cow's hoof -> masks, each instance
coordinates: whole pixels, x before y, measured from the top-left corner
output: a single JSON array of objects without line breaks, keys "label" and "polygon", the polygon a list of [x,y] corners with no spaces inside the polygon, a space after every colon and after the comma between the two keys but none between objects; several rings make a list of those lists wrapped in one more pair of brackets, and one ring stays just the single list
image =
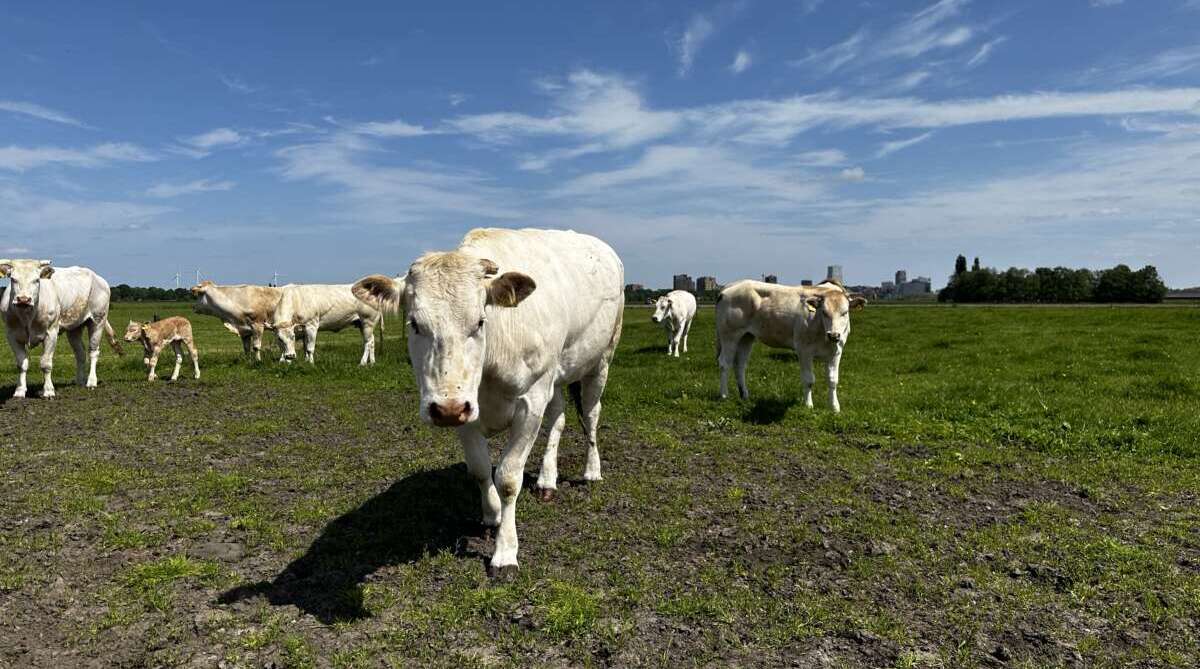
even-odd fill
[{"label": "cow's hoof", "polygon": [[555,495],[556,489],[552,488],[539,488],[536,492],[537,498],[543,502],[551,502]]},{"label": "cow's hoof", "polygon": [[516,578],[519,573],[519,568],[516,564],[500,566],[499,567],[489,564],[487,567],[487,574],[489,579],[499,582],[510,582]]},{"label": "cow's hoof", "polygon": [[14,391],[13,397],[18,399],[22,399],[26,398],[26,390],[22,389]]},{"label": "cow's hoof", "polygon": [[56,392],[53,390],[45,390],[42,394],[42,399],[52,399],[56,397]]}]

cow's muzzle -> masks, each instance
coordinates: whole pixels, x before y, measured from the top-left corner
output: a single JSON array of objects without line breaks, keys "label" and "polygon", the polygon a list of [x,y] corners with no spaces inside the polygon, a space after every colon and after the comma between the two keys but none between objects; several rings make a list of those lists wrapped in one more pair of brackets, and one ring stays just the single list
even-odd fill
[{"label": "cow's muzzle", "polygon": [[27,296],[16,296],[13,300],[16,306],[28,307],[32,305],[32,298]]},{"label": "cow's muzzle", "polygon": [[838,343],[841,339],[841,334],[834,332],[827,332],[826,337],[827,335],[827,340],[831,343]]},{"label": "cow's muzzle", "polygon": [[431,421],[435,426],[444,427],[457,427],[466,424],[472,415],[472,406],[470,402],[449,401],[444,403],[431,402],[428,408],[428,413]]}]

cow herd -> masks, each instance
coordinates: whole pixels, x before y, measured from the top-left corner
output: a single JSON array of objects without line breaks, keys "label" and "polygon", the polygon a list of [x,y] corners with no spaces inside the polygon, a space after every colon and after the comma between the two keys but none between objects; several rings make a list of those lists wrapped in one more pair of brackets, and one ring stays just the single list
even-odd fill
[{"label": "cow herd", "polygon": [[[260,360],[263,332],[274,331],[286,362],[296,358],[296,337],[303,340],[306,361],[314,362],[317,332],[354,326],[363,333],[362,366],[375,362],[374,328],[381,327],[384,312],[402,313],[406,320],[408,353],[419,390],[418,414],[429,424],[454,430],[464,449],[467,468],[481,490],[482,522],[497,534],[490,570],[506,571],[517,567],[516,501],[522,489],[524,468],[543,425],[548,438],[536,486],[540,498],[551,499],[558,485],[557,449],[565,424],[566,395],[570,397],[582,421],[587,447],[584,480],[601,480],[597,430],[610,365],[621,335],[625,303],[623,264],[611,247],[593,236],[558,230],[476,229],[467,234],[455,250],[424,254],[401,276],[370,275],[353,284],[268,286],[218,285],[206,280],[193,288],[196,312],[215,316],[242,339],[245,352]],[[729,370],[734,368],[741,397],[749,397],[744,374],[753,341],[794,350],[801,360],[806,406],[812,406],[813,358],[827,360],[830,404],[837,411],[838,364],[849,333],[849,311],[866,303],[834,283],[799,288],[742,280],[723,289],[716,304],[721,397],[726,397]],[[0,260],[0,277],[9,277],[10,286],[0,299],[0,310],[20,374],[14,397],[25,397],[29,349],[43,342],[44,397],[53,397],[53,353],[59,331],[65,331],[76,353],[78,384],[95,388],[100,339],[105,333],[118,353],[121,349],[108,322],[109,286],[88,268],[54,268],[49,261]],[[141,342],[151,380],[159,353],[170,344],[177,355],[172,380],[177,379],[185,349],[192,359],[196,379],[201,373],[189,322],[180,316],[159,321],[129,324],[125,340]],[[689,292],[674,291],[654,302],[653,320],[669,330],[669,355],[685,353],[697,301]],[[505,431],[508,437],[494,468],[487,438]],[[87,330],[89,346],[86,361],[82,335]]]}]

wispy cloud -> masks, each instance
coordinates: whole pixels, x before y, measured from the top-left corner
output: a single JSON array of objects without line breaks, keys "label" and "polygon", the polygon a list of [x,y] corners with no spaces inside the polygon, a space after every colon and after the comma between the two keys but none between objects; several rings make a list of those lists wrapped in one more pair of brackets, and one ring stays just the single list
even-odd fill
[{"label": "wispy cloud", "polygon": [[12,229],[36,229],[40,233],[63,232],[78,236],[80,232],[100,228],[116,228],[143,225],[155,218],[174,210],[169,207],[131,202],[98,200],[65,200],[32,193],[21,188],[0,186],[0,216]]},{"label": "wispy cloud", "polygon": [[905,92],[913,89],[919,86],[933,75],[929,70],[916,70],[900,77],[891,85],[890,90],[896,92]]},{"label": "wispy cloud", "polygon": [[933,136],[933,132],[927,132],[908,139],[892,141],[883,143],[875,155],[876,158],[882,158],[904,149],[925,141]]},{"label": "wispy cloud", "polygon": [[100,167],[118,162],[148,162],[158,159],[155,155],[135,145],[126,143],[107,143],[84,149],[72,149],[56,147],[22,147],[16,146],[0,147],[0,169],[20,172],[48,165],[61,165],[86,168]]},{"label": "wispy cloud", "polygon": [[259,89],[250,85],[236,75],[231,75],[219,74],[218,77],[221,82],[229,91],[240,94],[247,94],[256,92]]},{"label": "wispy cloud", "polygon": [[412,137],[433,134],[435,132],[421,126],[410,124],[400,119],[388,121],[363,123],[352,126],[353,131],[362,134],[380,137]]},{"label": "wispy cloud", "polygon": [[983,64],[990,58],[995,47],[1004,42],[1008,38],[1001,36],[982,44],[972,57],[966,62],[966,68],[970,69]]},{"label": "wispy cloud", "polygon": [[231,181],[217,181],[202,179],[180,184],[160,183],[148,188],[145,194],[149,197],[163,199],[205,192],[222,191],[229,191],[235,187],[235,183]]},{"label": "wispy cloud", "polygon": [[448,94],[447,100],[452,107],[456,107],[464,103],[469,97],[468,95],[458,92]]},{"label": "wispy cloud", "polygon": [[370,67],[378,65],[383,62],[383,58],[378,55],[372,55],[359,62],[361,66]]},{"label": "wispy cloud", "polygon": [[1200,46],[1189,46],[1162,51],[1145,60],[1138,62],[1130,62],[1106,68],[1099,68],[1091,73],[1088,79],[1094,81],[1125,83],[1134,82],[1145,82],[1192,74],[1200,70]]},{"label": "wispy cloud", "polygon": [[865,171],[862,167],[856,166],[844,169],[840,172],[840,176],[843,180],[855,182],[864,180],[866,176]]},{"label": "wispy cloud", "polygon": [[1124,3],[1124,0],[1089,0],[1089,4],[1094,8],[1102,8],[1116,6]]},{"label": "wispy cloud", "polygon": [[226,127],[221,127],[200,134],[178,139],[180,144],[171,148],[172,151],[196,158],[202,158],[211,154],[213,150],[240,145],[247,140],[247,136],[236,130]]},{"label": "wispy cloud", "polygon": [[805,166],[824,167],[830,167],[844,164],[847,160],[846,154],[840,150],[834,149],[810,151],[796,155],[794,162],[799,165]]},{"label": "wispy cloud", "polygon": [[743,49],[738,51],[729,67],[730,71],[736,74],[740,74],[747,70],[751,65],[753,61],[752,57],[748,51]]},{"label": "wispy cloud", "polygon": [[831,74],[857,58],[862,52],[866,42],[867,34],[865,30],[860,30],[842,41],[820,50],[814,51],[804,58],[791,63],[796,66],[810,66],[819,70],[825,74]]},{"label": "wispy cloud", "polygon": [[47,121],[84,128],[89,127],[77,119],[65,113],[42,106],[34,103],[19,101],[0,100],[0,111],[32,117]]},{"label": "wispy cloud", "polygon": [[675,43],[674,48],[677,54],[678,64],[677,72],[680,77],[686,76],[690,72],[696,56],[704,44],[714,32],[714,24],[708,17],[702,14],[696,14],[689,22],[687,27]]}]

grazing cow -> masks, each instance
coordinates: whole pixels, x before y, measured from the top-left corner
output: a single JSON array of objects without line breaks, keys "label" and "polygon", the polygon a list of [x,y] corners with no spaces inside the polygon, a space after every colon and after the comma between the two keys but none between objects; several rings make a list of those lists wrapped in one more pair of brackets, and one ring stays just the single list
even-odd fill
[{"label": "grazing cow", "polygon": [[651,318],[654,322],[663,324],[669,335],[668,344],[668,355],[680,356],[680,343],[685,354],[687,350],[687,342],[692,322],[695,316],[697,308],[696,299],[692,293],[682,290],[675,290],[655,300],[647,300],[656,308]]},{"label": "grazing cow", "polygon": [[298,333],[303,337],[306,362],[315,363],[315,345],[318,331],[338,331],[352,324],[362,332],[363,350],[360,365],[367,366],[375,363],[375,348],[374,329],[378,325],[382,331],[382,314],[379,309],[355,297],[350,284],[330,285],[305,284],[283,286],[282,295],[272,316],[271,323],[282,349],[280,362],[290,362],[296,358],[295,340]]},{"label": "grazing cow", "polygon": [[200,370],[198,362],[198,353],[194,343],[191,324],[185,317],[174,316],[166,319],[143,323],[131,320],[128,325],[123,338],[128,342],[140,341],[144,349],[144,363],[148,368],[148,381],[157,381],[156,368],[159,354],[168,344],[173,347],[175,354],[175,366],[170,380],[174,381],[178,379],[183,357],[183,347],[185,346],[193,362],[194,378],[200,379]]},{"label": "grazing cow", "polygon": [[[477,229],[467,234],[456,251],[428,253],[414,262],[406,276],[393,278],[376,275],[363,278],[353,286],[357,297],[374,304],[401,305],[409,320],[408,348],[420,393],[420,418],[436,426],[456,428],[469,470],[481,489],[483,525],[499,528],[490,565],[492,574],[517,568],[516,501],[522,488],[524,467],[544,419],[549,427],[547,447],[537,485],[548,500],[557,484],[557,448],[565,423],[562,387],[567,385],[580,413],[589,446],[584,480],[602,479],[596,429],[610,362],[620,337],[624,303],[622,262],[607,244],[591,236],[560,230]],[[487,436],[508,430],[508,439],[493,476]]]},{"label": "grazing cow", "polygon": [[720,366],[720,397],[727,397],[728,375],[731,367],[736,370],[738,387],[742,398],[749,398],[745,371],[754,341],[758,339],[769,347],[794,349],[801,362],[805,406],[812,407],[812,388],[814,381],[812,363],[814,358],[826,361],[830,405],[835,413],[840,411],[837,390],[840,359],[850,331],[850,310],[865,307],[866,299],[849,294],[840,284],[826,281],[816,286],[785,286],[744,279],[727,287],[719,294],[716,306],[718,347],[718,359]]},{"label": "grazing cow", "polygon": [[218,285],[206,279],[190,290],[197,299],[193,309],[197,313],[215,316],[224,322],[226,326],[241,337],[245,353],[261,361],[261,344],[263,331],[271,326],[273,313],[282,295],[280,288],[254,285]]},{"label": "grazing cow", "polygon": [[[55,397],[52,375],[54,353],[59,333],[65,331],[76,356],[76,383],[93,389],[98,383],[96,371],[101,338],[106,334],[113,348],[121,355],[122,350],[107,319],[110,303],[110,288],[106,281],[90,269],[79,267],[54,268],[48,260],[6,260],[0,260],[0,277],[8,277],[11,284],[0,299],[0,312],[4,319],[9,343],[15,355],[19,378],[13,397],[24,398],[27,392],[28,351],[39,344],[44,344],[40,367],[44,375],[43,398]],[[89,342],[86,356],[82,337],[86,326]]]}]

